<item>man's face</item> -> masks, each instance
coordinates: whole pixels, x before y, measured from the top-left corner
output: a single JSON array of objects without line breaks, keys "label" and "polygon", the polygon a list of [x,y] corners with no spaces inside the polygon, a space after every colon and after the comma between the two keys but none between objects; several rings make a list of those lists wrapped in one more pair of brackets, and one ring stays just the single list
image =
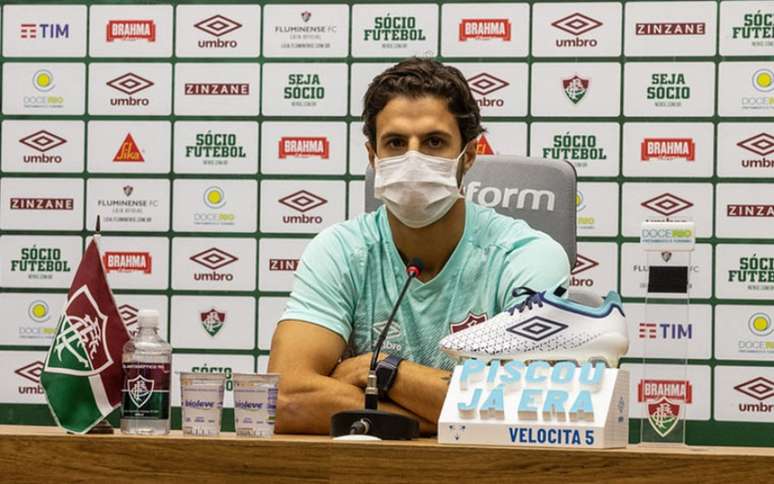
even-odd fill
[{"label": "man's face", "polygon": [[[376,146],[366,145],[369,153],[369,161],[373,167],[376,156],[381,159],[400,155],[413,150],[429,155],[453,159],[457,157],[462,150],[462,139],[456,119],[448,109],[446,101],[432,96],[426,96],[414,99],[400,96],[390,100],[376,118]],[[475,156],[475,143],[471,143],[473,153],[463,157],[464,165],[460,170],[465,172]]]}]

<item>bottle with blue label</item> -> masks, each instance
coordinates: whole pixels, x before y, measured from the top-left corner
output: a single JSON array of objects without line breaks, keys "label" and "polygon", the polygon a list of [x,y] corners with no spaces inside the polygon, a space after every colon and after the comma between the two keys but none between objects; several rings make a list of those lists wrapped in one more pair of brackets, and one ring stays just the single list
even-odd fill
[{"label": "bottle with blue label", "polygon": [[123,362],[124,376],[121,412],[121,429],[123,433],[145,435],[164,435],[170,432],[170,392],[172,347],[158,334],[159,322],[159,313],[154,310],[140,310],[138,316],[139,331],[136,336],[125,344],[123,351]]}]

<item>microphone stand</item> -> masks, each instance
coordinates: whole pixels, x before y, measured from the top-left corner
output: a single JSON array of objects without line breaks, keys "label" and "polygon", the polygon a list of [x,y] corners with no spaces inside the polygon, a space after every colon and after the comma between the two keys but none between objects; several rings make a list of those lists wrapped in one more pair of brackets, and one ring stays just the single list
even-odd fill
[{"label": "microphone stand", "polygon": [[379,354],[401,302],[406,293],[411,281],[421,273],[423,266],[422,262],[415,258],[411,262],[407,268],[408,275],[397,300],[385,325],[380,334],[372,354],[365,392],[365,408],[361,410],[342,411],[332,416],[331,421],[331,436],[336,437],[347,435],[370,435],[385,440],[409,440],[419,437],[419,422],[413,418],[398,414],[378,410],[378,391],[376,370]]}]

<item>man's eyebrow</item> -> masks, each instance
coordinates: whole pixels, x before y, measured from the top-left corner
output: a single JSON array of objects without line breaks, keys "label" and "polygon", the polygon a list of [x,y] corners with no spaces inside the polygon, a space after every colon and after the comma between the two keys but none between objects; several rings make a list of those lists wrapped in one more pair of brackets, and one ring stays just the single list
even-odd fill
[{"label": "man's eyebrow", "polygon": [[[450,132],[442,130],[435,130],[430,132],[421,134],[423,138],[432,136],[436,136],[449,137],[454,136]],[[407,136],[403,133],[389,131],[381,134],[380,139],[386,139],[392,137],[405,137]]]}]

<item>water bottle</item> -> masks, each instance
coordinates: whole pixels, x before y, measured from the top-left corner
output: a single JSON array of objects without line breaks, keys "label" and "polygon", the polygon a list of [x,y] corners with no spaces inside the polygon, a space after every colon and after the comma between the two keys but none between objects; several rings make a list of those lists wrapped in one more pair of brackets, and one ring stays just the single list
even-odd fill
[{"label": "water bottle", "polygon": [[171,346],[158,335],[159,321],[159,314],[156,310],[144,310],[138,312],[138,322],[139,330],[136,336],[125,344],[122,358],[124,374],[124,380],[122,390],[121,421],[121,432],[129,434],[152,435],[168,435],[170,428]]}]

